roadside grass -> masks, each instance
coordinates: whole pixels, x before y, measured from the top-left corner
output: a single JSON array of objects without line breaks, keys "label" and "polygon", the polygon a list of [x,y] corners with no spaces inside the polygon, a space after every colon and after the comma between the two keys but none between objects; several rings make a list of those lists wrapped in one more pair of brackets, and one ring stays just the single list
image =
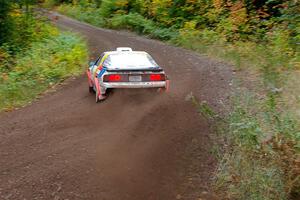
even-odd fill
[{"label": "roadside grass", "polygon": [[[218,193],[226,199],[261,200],[272,200],[295,199],[299,198],[300,192],[300,137],[299,114],[300,109],[299,92],[299,52],[291,53],[276,51],[275,45],[261,45],[248,42],[229,44],[216,43],[212,45],[203,46],[197,50],[197,40],[192,42],[196,51],[229,61],[233,64],[238,75],[235,78],[234,90],[232,96],[232,110],[228,111],[228,115],[221,119],[215,118],[214,123],[220,136],[225,143],[219,151],[223,152],[219,158],[219,164],[216,172],[214,185]],[[179,44],[187,47],[191,43]]]},{"label": "roadside grass", "polygon": [[7,67],[1,68],[0,71],[1,74],[0,79],[0,110],[9,110],[15,107],[23,105],[29,102],[48,88],[68,77],[82,73],[84,64],[86,63],[87,57],[87,47],[83,40],[78,36],[68,32],[60,32],[55,28],[48,24],[43,25],[48,35],[37,42],[33,42],[29,48],[19,53],[12,58],[5,59]]},{"label": "roadside grass", "polygon": [[74,18],[78,20],[92,24],[92,25],[101,27],[105,25],[105,21],[103,17],[99,17],[100,15],[99,13],[100,11],[94,7],[88,7],[74,6],[70,6],[67,4],[62,4],[57,8],[59,12],[66,15]]},{"label": "roadside grass", "polygon": [[[256,44],[248,42],[239,42],[234,44],[218,44],[208,45],[205,49],[201,48],[200,52],[205,53],[211,56],[224,59],[234,64],[236,69],[241,76],[237,75],[235,79],[236,83],[232,101],[233,105],[231,110],[225,120],[223,136],[228,145],[224,146],[223,154],[220,160],[216,176],[215,186],[217,191],[222,195],[226,194],[226,199],[261,200],[270,200],[295,199],[299,198],[300,192],[300,135],[299,116],[300,107],[299,98],[299,52],[293,52],[285,49],[279,44]],[[280,40],[283,38],[274,38],[274,40]],[[192,43],[197,46],[196,41]]]},{"label": "roadside grass", "polygon": [[[192,102],[196,105],[200,113],[212,124],[224,143],[219,149],[220,155],[214,183],[216,190],[224,199],[259,200],[282,200],[292,198],[299,198],[300,192],[300,135],[299,118],[300,112],[299,81],[300,60],[299,45],[290,43],[287,32],[279,27],[266,37],[263,43],[247,41],[227,42],[226,37],[212,30],[205,29],[201,30],[196,30],[196,24],[192,22],[185,23],[183,27],[179,29],[175,27],[162,27],[136,13],[119,13],[107,16],[102,13],[101,8],[97,9],[90,13],[79,6],[75,6],[63,4],[57,8],[59,12],[97,26],[118,29],[128,29],[153,38],[161,39],[176,45],[181,46],[218,59],[226,60],[234,65],[235,82],[231,105],[227,116],[223,117],[216,115],[206,102],[198,102],[192,97]],[[94,19],[89,21],[89,14],[94,14]],[[84,12],[75,9],[82,9],[86,11]],[[93,20],[101,22],[97,24]]]},{"label": "roadside grass", "polygon": [[261,93],[255,93],[237,82],[235,87],[239,87],[232,96],[232,109],[228,111],[228,115],[224,117],[217,115],[209,105],[205,102],[200,102],[194,97],[191,98],[192,103],[195,105],[200,115],[208,120],[217,134],[215,139],[217,140],[216,144],[224,143],[220,147],[213,146],[213,155],[217,157],[219,162],[215,175],[213,185],[216,191],[223,199],[266,200],[298,199],[300,191],[300,147],[299,143],[300,135],[300,131],[299,122],[292,116],[290,111],[280,111],[277,109],[278,105],[279,94],[272,92],[265,96]]},{"label": "roadside grass", "polygon": [[220,141],[225,143],[213,152],[220,159],[215,175],[214,186],[217,192],[225,199],[260,200],[269,200],[298,199],[300,194],[300,136],[299,115],[300,111],[299,88],[300,75],[298,69],[299,53],[289,54],[279,51],[274,51],[275,46],[266,46],[249,43],[225,44],[221,42],[209,45],[200,45],[206,42],[198,38],[187,39],[187,36],[180,45],[208,55],[231,62],[235,67],[234,71],[239,74],[235,77],[231,109],[228,109],[228,115],[220,118],[206,102],[200,102],[193,96],[192,101],[200,114],[208,120],[216,132]]},{"label": "roadside grass", "polygon": [[234,101],[234,108],[226,119],[227,123],[223,130],[223,135],[229,145],[224,149],[224,153],[221,158],[216,175],[216,180],[215,185],[218,191],[226,194],[226,199],[284,199],[288,199],[299,192],[300,181],[299,176],[300,172],[299,159],[299,140],[300,130],[297,121],[290,117],[288,113],[282,112],[278,112],[275,107],[273,94],[263,98],[257,96],[250,92],[243,91]]},{"label": "roadside grass", "polygon": [[103,18],[104,12],[101,8],[96,8],[92,6],[83,7],[79,6],[74,6],[67,4],[63,4],[57,7],[57,11],[61,13],[81,21],[89,23],[95,26],[116,29],[121,30],[119,29],[124,29],[134,31],[139,34],[147,35],[149,37],[154,39],[158,39],[166,41],[176,37],[179,33],[172,28],[163,28],[156,25],[153,21],[145,19],[143,16],[137,13],[130,13],[125,15],[120,13],[114,15],[110,18]]}]

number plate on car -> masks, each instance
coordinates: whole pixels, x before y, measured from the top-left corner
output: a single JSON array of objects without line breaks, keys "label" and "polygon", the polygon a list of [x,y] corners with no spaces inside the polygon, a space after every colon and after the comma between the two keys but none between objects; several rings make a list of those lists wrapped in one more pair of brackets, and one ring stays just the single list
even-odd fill
[{"label": "number plate on car", "polygon": [[142,81],[142,77],[139,75],[131,75],[133,76],[129,76],[129,81],[132,82],[141,82]]}]

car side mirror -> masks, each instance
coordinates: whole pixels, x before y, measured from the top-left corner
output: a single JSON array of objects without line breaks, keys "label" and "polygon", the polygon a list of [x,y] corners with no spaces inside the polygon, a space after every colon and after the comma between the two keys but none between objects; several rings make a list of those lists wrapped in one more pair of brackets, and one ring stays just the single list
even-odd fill
[{"label": "car side mirror", "polygon": [[92,61],[91,61],[89,64],[89,66],[92,66],[96,63]]}]

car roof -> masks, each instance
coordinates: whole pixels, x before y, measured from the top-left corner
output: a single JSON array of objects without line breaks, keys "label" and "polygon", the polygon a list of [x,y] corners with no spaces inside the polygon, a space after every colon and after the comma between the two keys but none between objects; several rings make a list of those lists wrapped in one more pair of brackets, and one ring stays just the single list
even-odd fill
[{"label": "car roof", "polygon": [[107,51],[103,53],[105,54],[109,54],[107,55],[116,54],[131,54],[138,53],[150,55],[147,52],[143,51],[133,51],[132,48],[128,47],[117,47],[115,51]]},{"label": "car roof", "polygon": [[103,53],[109,55],[116,54],[136,54],[137,53],[149,55],[147,52],[143,51],[107,51]]},{"label": "car roof", "polygon": [[147,52],[143,51],[134,51],[133,52],[131,48],[122,47],[124,48],[119,48],[115,51],[108,51],[103,53],[107,56],[106,57],[103,64],[104,65],[108,68],[121,69],[127,68],[125,69],[135,69],[156,68],[160,68],[157,64],[153,59]]}]

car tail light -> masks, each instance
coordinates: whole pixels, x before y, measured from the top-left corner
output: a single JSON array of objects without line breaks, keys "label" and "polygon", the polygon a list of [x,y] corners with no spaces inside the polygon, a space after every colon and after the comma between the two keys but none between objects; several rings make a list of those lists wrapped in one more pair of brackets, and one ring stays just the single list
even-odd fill
[{"label": "car tail light", "polygon": [[164,81],[165,79],[165,75],[163,74],[151,74],[150,77],[150,81]]},{"label": "car tail light", "polygon": [[120,82],[122,80],[122,76],[118,74],[111,74],[109,75],[105,75],[104,77],[104,81],[107,82]]}]

